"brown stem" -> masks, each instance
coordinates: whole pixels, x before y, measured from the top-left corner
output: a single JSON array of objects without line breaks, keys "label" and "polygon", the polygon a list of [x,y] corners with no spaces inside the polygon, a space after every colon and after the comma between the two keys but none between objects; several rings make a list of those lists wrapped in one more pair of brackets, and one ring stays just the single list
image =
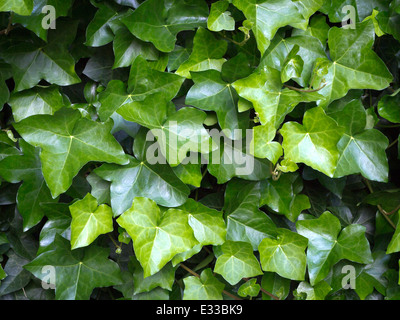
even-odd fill
[{"label": "brown stem", "polygon": [[388,145],[387,149],[391,148],[393,146],[398,142],[398,137],[397,139],[393,141],[393,142]]},{"label": "brown stem", "polygon": [[[384,210],[381,205],[378,204],[377,207],[379,211],[380,211],[383,216],[391,226],[395,229],[396,229],[396,227],[392,220],[389,217],[389,215],[393,214],[397,209],[396,208],[394,212],[389,213]],[[364,178],[365,183],[371,194],[374,193],[373,189],[368,179]]]},{"label": "brown stem", "polygon": [[12,13],[10,16],[8,25],[6,29],[0,31],[0,35],[5,34],[3,35],[7,35],[13,28],[12,23]]},{"label": "brown stem", "polygon": [[[189,268],[185,265],[181,263],[180,262],[180,266],[188,272],[194,276],[198,278],[201,276],[194,271]],[[242,300],[242,299],[232,294],[231,293],[224,290],[222,292],[226,295],[231,297],[232,298],[236,300]]]}]

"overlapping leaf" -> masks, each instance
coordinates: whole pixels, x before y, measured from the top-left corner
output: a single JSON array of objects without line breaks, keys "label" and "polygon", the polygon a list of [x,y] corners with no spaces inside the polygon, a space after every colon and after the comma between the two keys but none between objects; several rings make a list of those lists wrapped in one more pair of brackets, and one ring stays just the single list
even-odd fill
[{"label": "overlapping leaf", "polygon": [[[27,118],[14,125],[16,129],[27,142],[42,149],[40,156],[42,164],[43,175],[50,190],[53,196],[56,197],[67,190],[71,186],[72,180],[82,167],[85,164],[90,161],[100,161],[123,164],[129,162],[119,143],[114,139],[110,133],[112,126],[112,122],[102,123],[98,123],[82,117],[79,111],[67,108],[63,108],[53,115],[38,115]],[[104,137],[98,141],[97,136]]]}]

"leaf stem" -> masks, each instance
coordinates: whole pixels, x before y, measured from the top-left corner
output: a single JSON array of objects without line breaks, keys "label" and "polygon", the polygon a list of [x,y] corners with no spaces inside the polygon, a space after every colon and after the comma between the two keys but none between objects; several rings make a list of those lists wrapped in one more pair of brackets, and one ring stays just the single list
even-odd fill
[{"label": "leaf stem", "polygon": [[388,145],[387,149],[391,148],[393,146],[398,142],[398,138],[393,141],[393,142]]},{"label": "leaf stem", "polygon": [[[395,229],[396,229],[396,227],[392,220],[389,218],[389,214],[390,215],[397,211],[397,209],[393,210],[395,211],[389,212],[389,213],[384,210],[381,205],[378,204],[377,207],[379,211],[380,211],[383,216],[391,226]],[[368,179],[364,178],[365,183],[368,189],[371,194],[374,193],[373,189]],[[400,207],[399,208],[400,210]]]},{"label": "leaf stem", "polygon": [[8,34],[14,27],[12,25],[12,16],[13,18],[12,12],[9,18],[9,22],[7,28],[3,30],[0,30],[0,35],[5,34],[3,35],[8,35]]},{"label": "leaf stem", "polygon": [[324,83],[322,86],[316,89],[304,89],[298,88],[285,84],[283,85],[286,87],[291,90],[297,91],[300,92],[308,93],[317,92],[323,89],[327,84],[328,83]]},{"label": "leaf stem", "polygon": [[109,237],[117,249],[121,249],[121,246],[117,244],[113,237],[112,238],[111,234],[108,234]]},{"label": "leaf stem", "polygon": [[[182,263],[180,263],[180,267],[181,267],[194,276],[198,278],[200,278],[200,275]],[[236,296],[225,290],[221,291],[226,295],[236,300],[242,300],[242,299]]]}]

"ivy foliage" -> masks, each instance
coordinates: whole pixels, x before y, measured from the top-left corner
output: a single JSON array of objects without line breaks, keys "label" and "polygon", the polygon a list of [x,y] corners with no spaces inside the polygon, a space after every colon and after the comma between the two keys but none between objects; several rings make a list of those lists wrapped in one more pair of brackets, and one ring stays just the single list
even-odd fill
[{"label": "ivy foliage", "polygon": [[191,300],[195,299],[332,300],[400,300],[399,260],[400,256],[400,155],[399,151],[400,105],[400,0],[329,1],[319,0],[67,0],[1,0],[0,13],[0,299],[58,299]]}]

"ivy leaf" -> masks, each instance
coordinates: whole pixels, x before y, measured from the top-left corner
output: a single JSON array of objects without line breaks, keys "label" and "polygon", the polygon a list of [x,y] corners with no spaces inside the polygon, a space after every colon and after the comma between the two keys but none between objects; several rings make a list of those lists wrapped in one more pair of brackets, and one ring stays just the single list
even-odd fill
[{"label": "ivy leaf", "polygon": [[13,77],[15,81],[15,91],[20,91],[34,87],[43,79],[52,84],[56,84],[61,86],[65,86],[75,84],[81,81],[75,72],[74,65],[74,61],[71,55],[65,50],[64,45],[52,42],[46,45],[39,43],[18,42],[12,43],[1,53],[4,60],[12,66],[13,73]]},{"label": "ivy leaf", "polygon": [[217,146],[211,138],[209,134],[204,127],[203,124],[206,118],[206,113],[195,108],[185,107],[170,115],[161,127],[152,129],[151,131],[157,139],[162,154],[171,166],[175,166],[184,161],[189,153],[198,153],[196,152],[207,154],[216,149]]},{"label": "ivy leaf", "polygon": [[400,19],[399,6],[398,1],[392,1],[389,6],[388,10],[381,10],[376,17],[377,22],[378,20],[379,26],[383,32],[393,35],[393,37],[399,41],[400,41],[400,30],[399,25]]},{"label": "ivy leaf", "polygon": [[139,55],[148,60],[158,60],[159,54],[157,50],[152,43],[142,41],[131,34],[127,28],[122,27],[115,31],[115,36],[113,42],[113,49],[115,57],[113,68],[130,67],[135,60]]},{"label": "ivy leaf", "polygon": [[[152,68],[144,58],[138,56],[134,61],[131,67],[128,85],[119,80],[111,80],[108,84],[106,90],[100,94],[99,99],[101,105],[99,109],[100,120],[105,121],[116,111],[120,111],[121,115],[134,120],[141,119],[147,111],[153,115],[155,111],[163,102],[167,103],[175,97],[179,90],[184,80],[185,79],[177,75],[165,72],[161,72]],[[153,110],[146,111],[150,106]],[[135,111],[138,108],[141,112]],[[155,103],[156,99],[160,102]]]},{"label": "ivy leaf", "polygon": [[283,148],[285,152],[285,158],[297,163],[301,162],[331,177],[333,177],[340,154],[337,148],[337,145],[342,135],[344,129],[337,124],[332,118],[328,117],[322,108],[317,107],[306,111],[303,120],[303,125],[293,122],[286,122],[280,131],[283,137]]},{"label": "ivy leaf", "polygon": [[98,8],[94,17],[87,27],[86,32],[86,40],[85,45],[95,47],[99,47],[107,44],[113,40],[114,36],[110,24],[112,21],[117,19],[118,13],[109,6],[105,5],[101,3],[95,3]]},{"label": "ivy leaf", "polygon": [[229,0],[221,0],[211,4],[210,14],[207,20],[207,28],[212,31],[218,32],[223,30],[227,30],[231,31],[235,29],[235,22],[234,18],[230,16],[230,12],[226,11],[229,5]]},{"label": "ivy leaf", "polygon": [[333,265],[343,259],[347,259],[354,262],[363,263],[367,264],[373,262],[368,241],[365,237],[365,227],[360,225],[352,224],[346,227],[342,230],[339,220],[329,212],[324,212],[319,218],[315,219],[297,221],[296,226],[298,233],[309,240],[307,255],[308,272],[310,277],[310,283],[312,286],[322,280],[327,276]]},{"label": "ivy leaf", "polygon": [[375,35],[373,21],[369,20],[362,23],[358,23],[355,29],[346,29],[334,27],[331,28],[328,35],[328,43],[330,50],[330,60],[326,59],[319,63],[314,71],[316,75],[314,83],[318,86],[326,85],[318,92],[325,98],[321,99],[320,105],[325,107],[331,102],[345,96],[350,89],[368,89],[381,90],[389,86],[392,80],[392,76],[384,63],[379,57],[371,48],[373,44]]},{"label": "ivy leaf", "polygon": [[346,128],[345,133],[337,144],[340,154],[334,176],[338,178],[353,174],[360,173],[365,177],[370,180],[385,182],[388,180],[388,162],[385,150],[389,144],[387,137],[379,131],[375,129],[371,129],[365,130],[367,122],[366,112],[360,100],[354,100],[342,108],[332,104],[328,107],[327,114],[336,120],[339,125]]},{"label": "ivy leaf", "polygon": [[193,49],[188,60],[181,64],[179,68],[177,69],[176,74],[186,78],[191,79],[190,71],[201,71],[213,69],[221,71],[222,65],[227,60],[223,57],[227,50],[227,42],[222,40],[217,40],[212,33],[203,28],[198,28],[193,41]]},{"label": "ivy leaf", "polygon": [[196,187],[200,187],[201,185],[202,177],[201,168],[201,164],[192,163],[182,164],[182,163],[177,166],[172,168],[174,172],[179,179],[186,184],[188,184]]},{"label": "ivy leaf", "polygon": [[56,299],[61,300],[88,300],[94,288],[101,287],[106,287],[121,284],[122,282],[119,268],[117,264],[107,258],[109,253],[109,249],[92,246],[71,251],[69,241],[56,234],[52,249],[41,254],[32,261],[24,266],[24,269],[28,270],[38,278],[42,280],[47,277],[47,273],[42,273],[42,268],[49,265],[55,267],[55,284]]},{"label": "ivy leaf", "polygon": [[304,62],[302,58],[297,54],[299,50],[299,46],[295,45],[291,51],[289,53],[283,63],[281,73],[281,80],[283,84],[293,78],[300,78],[303,70]]},{"label": "ivy leaf", "polygon": [[138,294],[144,292],[148,292],[158,287],[171,291],[175,278],[175,274],[176,268],[172,267],[171,263],[169,263],[163,267],[160,271],[151,276],[144,278],[143,275],[143,269],[138,261],[134,257],[130,257],[130,262],[133,269],[133,278],[134,290],[133,294]]},{"label": "ivy leaf", "polygon": [[56,234],[58,234],[65,238],[65,239],[70,240],[71,230],[71,220],[72,220],[69,209],[69,203],[49,203],[42,203],[41,207],[45,215],[48,219],[41,230],[39,237],[39,243],[40,245],[36,255],[38,255],[48,250],[52,249],[51,247],[54,241]]},{"label": "ivy leaf", "polygon": [[254,146],[254,151],[250,152],[256,157],[261,158],[267,158],[271,163],[276,164],[283,153],[282,147],[280,143],[276,141],[272,141],[276,135],[276,130],[272,125],[265,125],[257,126],[253,128],[253,138],[252,143]]},{"label": "ivy leaf", "polygon": [[52,202],[57,200],[52,198],[50,191],[45,182],[42,172],[42,166],[39,157],[39,148],[35,148],[20,138],[19,143],[22,154],[11,155],[0,162],[0,176],[4,179],[9,182],[15,183],[23,181],[22,185],[19,187],[17,195],[17,207],[23,218],[23,228],[26,231],[39,223],[42,219],[44,215],[40,204],[43,202]]},{"label": "ivy leaf", "polygon": [[384,118],[393,123],[400,123],[400,93],[399,95],[400,90],[397,90],[396,92],[391,95],[387,95],[385,96],[379,101],[378,106],[378,112],[380,116]]},{"label": "ivy leaf", "polygon": [[240,242],[227,240],[220,248],[222,254],[218,256],[215,264],[214,271],[215,272],[223,276],[226,281],[233,285],[237,284],[243,278],[248,278],[263,274],[262,273],[259,262],[254,255],[252,246],[246,242]]},{"label": "ivy leaf", "polygon": [[51,115],[58,110],[63,107],[64,103],[63,98],[56,86],[44,87],[40,87],[38,86],[31,89],[13,93],[8,103],[12,107],[14,120],[18,122],[30,116],[41,114],[49,114]]},{"label": "ivy leaf", "polygon": [[254,108],[258,115],[261,124],[268,124],[275,127],[277,129],[284,120],[285,116],[291,112],[298,103],[303,102],[310,102],[320,100],[321,96],[315,92],[301,92],[288,89],[289,88],[282,89],[281,74],[278,70],[265,66],[264,69],[256,71],[246,78],[238,80],[232,84],[232,85],[241,97],[253,103]]},{"label": "ivy leaf", "polygon": [[328,37],[328,33],[330,28],[328,24],[327,25],[326,17],[323,15],[314,15],[310,20],[309,26],[308,26],[306,30],[297,29],[293,29],[292,36],[301,35],[309,35],[313,37],[318,39],[323,45],[325,47]]},{"label": "ivy leaf", "polygon": [[324,1],[316,0],[307,0],[293,1],[287,0],[281,1],[269,0],[265,1],[251,0],[233,0],[233,4],[240,10],[243,12],[246,17],[252,24],[252,30],[257,41],[257,46],[262,55],[265,52],[274,36],[279,28],[289,25],[295,28],[306,29],[310,16],[316,12],[322,5]]},{"label": "ivy leaf", "polygon": [[267,238],[263,239],[259,245],[258,249],[260,253],[260,259],[262,267],[264,271],[270,271],[278,273],[282,277],[294,280],[304,280],[306,268],[306,256],[305,251],[308,242],[307,239],[300,235],[287,229],[279,228],[277,231],[276,239]]},{"label": "ivy leaf", "polygon": [[399,223],[397,223],[396,229],[394,234],[391,239],[390,243],[388,244],[387,251],[386,253],[388,254],[400,251],[400,230]]},{"label": "ivy leaf", "polygon": [[[209,157],[207,168],[210,174],[217,178],[218,184],[222,184],[228,182],[234,177],[238,177],[242,179],[253,181],[261,180],[271,176],[270,169],[270,163],[268,160],[255,158],[250,154],[252,147],[248,145],[248,141],[243,140],[227,141],[226,143],[224,138],[224,143],[219,145],[219,149],[213,150],[213,152],[208,155]],[[213,141],[217,138],[213,136]]]},{"label": "ivy leaf", "polygon": [[313,286],[312,287],[309,283],[302,281],[298,286],[296,290],[297,295],[298,294],[305,294],[306,296],[306,300],[324,300],[326,296],[332,289],[327,282],[323,281],[319,282]]},{"label": "ivy leaf", "polygon": [[138,160],[132,157],[128,157],[130,162],[124,166],[112,164],[103,164],[100,168],[94,169],[96,174],[107,181],[111,182],[110,193],[111,191],[111,205],[113,209],[114,216],[118,216],[130,208],[135,197],[146,197],[155,201],[160,205],[171,207],[176,207],[181,205],[186,201],[189,194],[189,189],[183,182],[179,180],[169,166],[165,164],[158,164],[152,165],[147,162]]},{"label": "ivy leaf", "polygon": [[33,0],[4,0],[0,5],[0,11],[13,11],[17,13],[18,14],[27,16],[30,15],[33,9]]},{"label": "ivy leaf", "polygon": [[[265,272],[262,278],[261,283],[262,288],[279,298],[279,300],[285,300],[289,293],[291,281],[278,275],[277,273],[269,272]],[[273,298],[266,294],[264,292],[262,296],[263,300],[272,300]]]},{"label": "ivy leaf", "polygon": [[[42,148],[40,159],[42,163],[42,167],[43,175],[50,190],[54,198],[64,192],[71,186],[73,178],[86,163],[90,161],[101,161],[122,164],[126,164],[128,160],[121,147],[111,134],[112,124],[110,121],[106,123],[98,123],[81,117],[81,112],[67,108],[62,108],[53,115],[36,115],[23,120],[21,122],[14,124],[15,128],[28,144]],[[101,136],[101,141],[97,138]]]},{"label": "ivy leaf", "polygon": [[225,202],[224,209],[227,215],[227,240],[231,240],[241,242],[247,242],[251,244],[254,250],[256,251],[262,239],[268,237],[274,237],[276,234],[276,227],[272,220],[263,212],[259,210],[260,204],[260,182],[251,182],[235,179],[228,183],[225,194]]},{"label": "ivy leaf", "polygon": [[191,72],[192,78],[195,84],[192,86],[187,94],[185,102],[189,105],[192,105],[203,110],[216,112],[219,124],[225,135],[229,138],[235,139],[236,134],[235,130],[239,130],[247,128],[248,122],[246,115],[239,114],[237,108],[237,104],[239,97],[232,85],[222,80],[221,73],[215,70],[206,70],[208,71],[196,72]]},{"label": "ivy leaf", "polygon": [[72,216],[71,229],[71,249],[75,249],[81,247],[89,246],[99,235],[108,233],[113,231],[113,222],[112,218],[113,216],[112,209],[105,204],[98,206],[97,200],[89,193],[82,199],[72,204],[69,208]]},{"label": "ivy leaf", "polygon": [[201,273],[200,278],[194,276],[190,276],[183,279],[185,287],[184,291],[183,300],[223,300],[222,293],[224,288],[224,284],[217,280],[213,275],[211,269],[207,268]]},{"label": "ivy leaf", "polygon": [[[318,58],[325,58],[326,56],[324,46],[314,37],[307,35],[295,35],[294,31],[291,37],[285,38],[283,32],[279,32],[274,38],[269,47],[266,51],[261,60],[258,69],[262,70],[265,66],[276,69],[281,72],[282,72],[290,53],[298,47],[298,51],[294,56],[299,56],[303,60],[302,69],[298,69],[299,74],[293,78],[299,85],[305,87],[313,84],[311,81],[312,73],[315,62]],[[300,62],[299,58],[296,59]]]},{"label": "ivy leaf", "polygon": [[256,283],[257,279],[253,278],[243,284],[239,287],[238,292],[239,296],[244,297],[250,296],[251,297],[257,297],[261,288],[259,284]]},{"label": "ivy leaf", "polygon": [[226,227],[224,219],[223,221],[222,213],[214,209],[211,209],[200,203],[192,199],[188,199],[183,205],[177,208],[189,214],[188,223],[192,227],[194,234],[195,238],[203,245],[221,245],[225,242],[226,234]]},{"label": "ivy leaf", "polygon": [[279,180],[275,181],[272,179],[267,179],[261,182],[261,205],[266,205],[276,213],[285,215],[290,221],[295,222],[302,211],[310,208],[311,207],[309,199],[306,195],[300,193],[303,188],[303,184],[299,175],[295,173],[287,173],[280,176]]},{"label": "ivy leaf", "polygon": [[180,0],[164,0],[161,4],[159,0],[150,0],[142,3],[136,10],[132,11],[125,17],[121,20],[128,28],[133,35],[142,40],[148,42],[152,42],[157,49],[163,52],[169,52],[173,50],[176,42],[176,35],[183,30],[190,30],[199,27],[205,27],[208,15],[208,7],[204,1],[198,0],[192,0],[188,1]]},{"label": "ivy leaf", "polygon": [[188,216],[182,210],[174,209],[169,209],[163,213],[154,201],[146,198],[136,197],[131,208],[122,214],[117,220],[118,224],[126,230],[132,239],[136,256],[143,268],[145,278],[156,273],[164,267],[175,255],[186,251],[190,249],[198,243],[193,234],[193,231],[188,223]]},{"label": "ivy leaf", "polygon": [[355,288],[353,288],[359,296],[361,300],[365,300],[367,296],[373,292],[375,287],[380,294],[386,295],[386,288],[388,284],[385,274],[389,268],[388,264],[391,256],[385,254],[383,251],[376,251],[372,253],[373,261],[372,263],[366,265],[362,265],[354,263],[350,263],[349,261],[343,261],[335,265],[333,272],[332,281],[331,285],[334,290],[338,290],[342,289],[342,282],[347,273],[343,272],[345,266],[353,266],[355,269]]}]

